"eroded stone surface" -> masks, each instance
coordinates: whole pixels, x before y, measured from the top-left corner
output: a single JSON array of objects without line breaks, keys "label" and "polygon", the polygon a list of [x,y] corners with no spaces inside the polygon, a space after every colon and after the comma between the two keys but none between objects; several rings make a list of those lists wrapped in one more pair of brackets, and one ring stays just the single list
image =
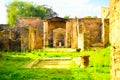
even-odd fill
[{"label": "eroded stone surface", "polygon": [[119,69],[120,65],[119,62],[120,64],[120,34],[119,36],[120,32],[120,10],[119,12],[120,8],[120,1],[118,0],[110,0],[110,36],[111,50],[111,80],[120,80],[120,67]]}]

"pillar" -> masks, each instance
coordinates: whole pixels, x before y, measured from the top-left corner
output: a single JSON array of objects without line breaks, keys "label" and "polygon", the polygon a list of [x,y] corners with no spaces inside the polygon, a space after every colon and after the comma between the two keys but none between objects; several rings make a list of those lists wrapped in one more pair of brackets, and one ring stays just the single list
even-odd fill
[{"label": "pillar", "polygon": [[75,18],[73,21],[72,19],[72,32],[71,30],[72,35],[71,38],[72,36],[71,41],[71,47],[74,48],[78,48],[78,37],[77,26],[77,22]]},{"label": "pillar", "polygon": [[43,46],[45,46],[43,47],[48,46],[48,21],[44,21],[43,30],[43,39],[44,37],[43,42]]},{"label": "pillar", "polygon": [[71,36],[71,21],[69,20],[67,21],[66,22],[66,34],[65,43],[65,47],[70,47],[71,45],[71,38],[70,40]]}]

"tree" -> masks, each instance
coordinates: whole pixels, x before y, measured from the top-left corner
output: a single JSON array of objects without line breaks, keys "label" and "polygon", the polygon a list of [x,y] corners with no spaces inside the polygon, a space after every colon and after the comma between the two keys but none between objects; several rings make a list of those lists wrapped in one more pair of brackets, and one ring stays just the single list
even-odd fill
[{"label": "tree", "polygon": [[48,5],[44,5],[46,12],[45,18],[50,18],[58,16],[59,15],[55,12],[54,12],[52,8],[47,6]]},{"label": "tree", "polygon": [[83,18],[93,18],[90,16],[86,16]]},{"label": "tree", "polygon": [[36,14],[35,13],[33,10],[34,10],[34,6],[30,3],[24,2],[22,1],[18,1],[16,0],[14,1],[7,6],[7,10],[8,16],[7,14],[8,19],[8,23],[12,26],[14,26],[14,25],[16,18],[23,17],[29,17]]},{"label": "tree", "polygon": [[99,18],[97,16],[93,16],[93,18]]},{"label": "tree", "polygon": [[63,17],[66,19],[69,19],[70,17],[71,16],[67,15]]},{"label": "tree", "polygon": [[42,6],[37,6],[35,9],[35,14],[36,12],[35,17],[41,17],[42,19],[45,18],[46,14],[46,10],[44,6],[45,5],[40,5]]},{"label": "tree", "polygon": [[10,24],[10,26],[14,26],[16,19],[22,17],[41,17],[42,19],[45,18],[49,18],[53,17],[57,15],[56,11],[55,13],[51,8],[49,8],[45,5],[41,5],[37,6],[29,2],[20,1],[18,0],[14,0],[13,2],[9,3],[7,7],[7,11],[8,15],[7,14],[8,20],[8,24]]}]

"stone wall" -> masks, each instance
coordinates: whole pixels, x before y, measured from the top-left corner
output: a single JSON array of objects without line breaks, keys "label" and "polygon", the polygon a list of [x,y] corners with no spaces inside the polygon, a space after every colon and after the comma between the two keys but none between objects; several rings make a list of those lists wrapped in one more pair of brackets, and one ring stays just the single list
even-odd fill
[{"label": "stone wall", "polygon": [[102,42],[104,46],[107,46],[109,43],[109,24],[110,12],[109,8],[105,7],[103,7],[102,6],[101,11],[102,25],[102,37],[101,35],[102,39]]},{"label": "stone wall", "polygon": [[[64,40],[65,44],[65,47],[78,48],[79,45],[77,44],[79,44],[81,40],[80,39],[79,34],[84,33],[82,34],[86,33],[85,34],[89,33],[89,38],[84,35],[85,41],[85,43],[87,39],[90,39],[86,42],[89,42],[89,46],[93,45],[91,44],[101,43],[101,39],[102,27],[102,22],[100,18],[86,18],[76,19],[78,18],[72,19],[72,18],[67,20],[63,18],[58,17],[54,17],[44,21],[44,30],[43,28],[44,34],[44,38],[43,36],[44,40],[43,39],[44,43],[44,46],[49,46],[51,45],[52,47],[55,40],[53,40],[53,35],[54,35],[53,31],[59,28],[61,28],[65,29],[65,40],[64,38],[65,42]],[[78,41],[79,38],[79,43]]]},{"label": "stone wall", "polygon": [[9,48],[9,35],[10,29],[9,25],[5,25],[1,24],[0,27],[0,50],[8,50]]},{"label": "stone wall", "polygon": [[29,49],[29,37],[28,39],[29,33],[29,29],[26,27],[21,27],[20,30],[20,34],[21,46],[21,50],[24,51]]},{"label": "stone wall", "polygon": [[43,20],[42,20],[38,17],[20,17],[22,18],[18,18],[16,21],[16,22],[15,26],[18,27],[24,27],[27,26],[25,27],[30,26],[37,27],[41,29],[43,26]]},{"label": "stone wall", "polygon": [[102,42],[101,38],[102,30],[102,22],[100,18],[83,18],[79,19],[75,18],[76,19],[69,19],[66,23],[66,27],[67,41],[68,45],[70,41],[71,45],[70,43],[72,49],[73,48],[80,48],[81,46],[82,50],[84,47],[84,49],[88,47],[89,45],[89,47],[95,45],[93,44],[97,44],[94,46],[102,46],[95,43],[100,43]]},{"label": "stone wall", "polygon": [[20,39],[14,40],[9,39],[9,50],[12,51],[21,51],[21,40]]},{"label": "stone wall", "polygon": [[[15,28],[11,29],[7,35],[8,36],[9,48],[11,50],[15,50],[12,46],[16,46],[16,50],[27,50],[39,49],[43,47],[44,44],[44,46],[48,46],[55,47],[56,45],[58,46],[60,45],[59,42],[60,42],[58,39],[59,37],[61,41],[61,46],[66,47],[76,48],[80,48],[81,47],[82,49],[92,45],[93,44],[101,42],[101,31],[102,33],[101,24],[101,19],[97,18],[87,18],[77,19],[79,18],[71,19],[66,19],[58,17],[56,17],[45,20],[44,21],[39,18],[38,18],[32,17],[34,18],[18,18],[15,25]],[[108,21],[107,20],[103,21],[107,24],[108,24]],[[61,39],[60,35],[64,35],[63,36]],[[0,30],[2,30],[1,27]],[[107,33],[106,37],[108,35]],[[5,44],[7,43],[5,42],[4,42]],[[18,44],[20,45],[15,45]],[[80,45],[82,44],[83,46]],[[4,28],[6,28],[5,26]]]},{"label": "stone wall", "polygon": [[39,31],[35,30],[37,29],[31,26],[28,27],[22,27],[20,28],[20,32],[21,46],[21,50],[28,50],[41,49],[42,47],[42,35]]},{"label": "stone wall", "polygon": [[84,50],[90,47],[90,37],[89,33],[80,33],[78,36],[78,48],[81,48],[79,49]]},{"label": "stone wall", "polygon": [[101,38],[102,26],[101,19],[99,18],[81,18],[83,19],[79,19],[79,33],[89,33],[90,35],[89,34],[90,38],[90,45],[93,44],[101,42]]},{"label": "stone wall", "polygon": [[56,47],[65,47],[65,40],[66,36],[65,33],[66,35],[66,30],[62,28],[58,28],[54,30],[53,31],[53,46]]},{"label": "stone wall", "polygon": [[48,21],[46,20],[44,21],[43,32],[43,46],[45,47],[49,45],[48,42],[48,31],[49,27],[48,29],[49,24],[48,26]]},{"label": "stone wall", "polygon": [[53,30],[58,29],[56,28],[61,28],[65,29],[66,27],[66,23],[64,22],[55,21],[55,22],[52,21],[50,22],[49,23],[48,36],[48,41],[51,47],[53,45],[53,41],[52,38],[53,40],[52,36],[55,34],[53,34]]},{"label": "stone wall", "polygon": [[110,0],[110,38],[111,42],[110,40],[111,44],[111,80],[120,80],[120,0]]},{"label": "stone wall", "polygon": [[8,25],[4,24],[5,25],[0,25],[0,50],[6,50],[19,51],[21,50],[21,44],[20,35],[19,34],[21,33],[16,32],[14,28],[12,28]]},{"label": "stone wall", "polygon": [[109,19],[105,18],[107,19],[103,19],[102,32],[102,42],[104,45],[105,46],[109,45],[109,26],[110,28],[109,23]]},{"label": "stone wall", "polygon": [[65,44],[66,42],[65,47],[69,47],[70,49],[71,45],[71,36],[72,28],[71,30],[72,25],[71,20],[67,20],[66,23],[66,40]]},{"label": "stone wall", "polygon": [[35,49],[41,49],[43,46],[43,39],[42,34],[38,31],[35,30]]},{"label": "stone wall", "polygon": [[43,44],[42,41],[43,43],[43,20],[42,20],[38,17],[27,17],[23,18],[18,18],[16,21],[15,28],[16,32],[18,32],[19,33],[21,37],[20,36],[21,40],[21,50],[29,50],[27,49],[31,50],[36,49],[41,49]]},{"label": "stone wall", "polygon": [[78,48],[78,33],[79,35],[77,25],[77,19],[72,19],[71,22],[71,27],[72,25],[71,30],[71,48]]},{"label": "stone wall", "polygon": [[48,19],[44,21],[44,38],[45,42],[44,40],[44,46],[49,46],[53,47],[53,40],[54,42],[53,38],[53,34],[54,36],[53,31],[58,28],[62,28],[66,30],[66,19],[58,17],[54,17],[49,19]]},{"label": "stone wall", "polygon": [[9,34],[9,50],[14,51],[21,51],[21,44],[20,33],[14,30],[16,29],[12,28],[11,27]]},{"label": "stone wall", "polygon": [[108,18],[106,19],[110,18],[110,12],[108,7],[101,7],[101,18],[103,19],[105,19]]}]

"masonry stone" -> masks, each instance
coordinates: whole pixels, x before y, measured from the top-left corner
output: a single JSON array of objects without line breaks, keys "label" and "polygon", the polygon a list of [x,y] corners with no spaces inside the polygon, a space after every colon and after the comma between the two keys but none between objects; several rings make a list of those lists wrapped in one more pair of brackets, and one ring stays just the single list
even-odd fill
[{"label": "masonry stone", "polygon": [[[101,32],[104,31],[105,32],[104,37],[104,41],[107,45],[108,35],[109,31],[107,32],[109,21],[106,19],[104,19],[104,23],[105,27],[104,30],[102,30],[102,23],[100,18],[74,18],[66,19],[58,17],[54,17],[49,19],[43,20],[37,17],[24,17],[22,18],[18,18],[16,21],[15,27],[10,29],[9,30],[7,33],[7,41],[9,43],[8,48],[11,50],[28,50],[41,49],[44,45],[44,47],[48,46],[55,47],[63,47],[76,48],[74,49],[80,48],[83,50],[87,48],[93,46],[91,47],[98,46],[104,46],[102,42],[101,36],[103,33]],[[0,30],[3,32],[0,34],[2,38],[0,39],[5,39],[5,35],[4,38],[2,34],[3,33],[5,29],[8,29],[5,26],[4,29],[0,28]],[[2,40],[1,42],[0,40],[0,44],[3,44]],[[4,41],[5,46],[4,47],[7,45],[6,41],[5,43]],[[15,48],[11,46],[15,46],[17,48],[13,49],[13,48]],[[16,45],[17,44],[19,45]]]},{"label": "masonry stone", "polygon": [[102,25],[102,37],[101,35],[102,39],[102,44],[103,42],[104,46],[106,46],[110,43],[109,36],[109,31],[110,25],[109,27],[110,22],[109,24],[110,20],[110,9],[107,7],[101,7],[101,11]]},{"label": "masonry stone", "polygon": [[9,35],[8,37],[10,29],[9,25],[5,24],[7,25],[1,24],[0,27],[0,50],[8,50],[9,48]]},{"label": "masonry stone", "polygon": [[120,64],[120,35],[119,37],[120,31],[120,22],[119,24],[120,20],[120,12],[119,14],[120,6],[120,1],[118,0],[110,0],[110,36],[111,50],[111,80],[120,80],[120,67],[119,69],[120,65],[119,62]]}]

